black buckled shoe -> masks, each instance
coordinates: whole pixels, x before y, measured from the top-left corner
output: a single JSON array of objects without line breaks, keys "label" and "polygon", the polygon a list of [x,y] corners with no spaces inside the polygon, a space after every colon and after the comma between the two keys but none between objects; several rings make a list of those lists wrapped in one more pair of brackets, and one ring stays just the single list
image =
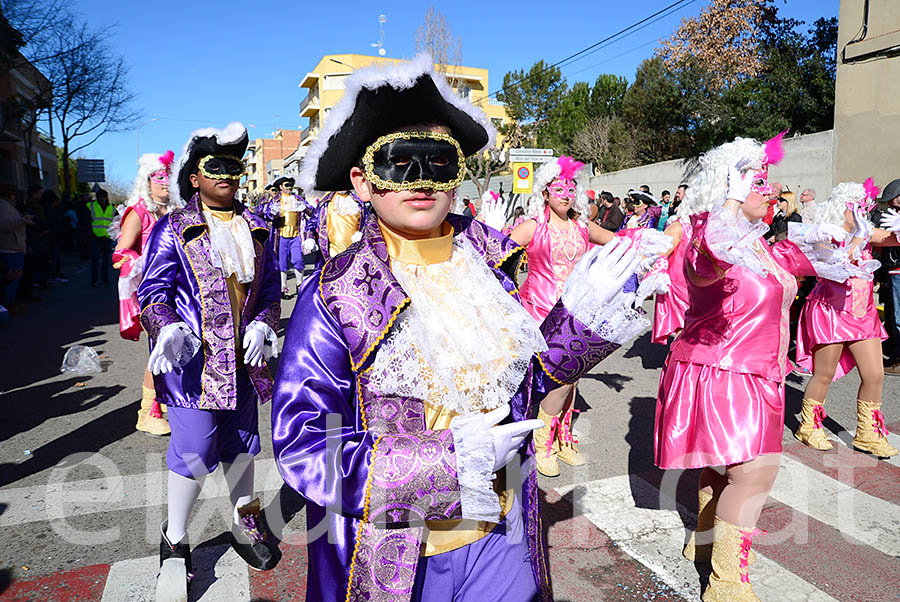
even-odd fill
[{"label": "black buckled shoe", "polygon": [[267,571],[276,567],[282,555],[273,536],[272,536],[260,514],[260,502],[258,498],[238,509],[239,522],[232,525],[232,546],[241,558],[245,560],[251,568],[260,571]]},{"label": "black buckled shoe", "polygon": [[161,524],[160,559],[160,569],[157,580],[156,595],[155,602],[187,602],[187,596],[188,584],[192,576],[192,570],[190,550],[187,534],[184,535],[178,543],[173,544],[166,536],[167,520]]}]

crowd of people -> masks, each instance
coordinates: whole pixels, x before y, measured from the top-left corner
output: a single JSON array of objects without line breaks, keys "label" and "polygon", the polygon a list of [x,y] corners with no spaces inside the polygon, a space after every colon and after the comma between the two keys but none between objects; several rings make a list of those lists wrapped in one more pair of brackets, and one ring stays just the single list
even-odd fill
[{"label": "crowd of people", "polygon": [[[299,177],[272,181],[265,197],[247,206],[236,199],[249,134],[240,123],[192,132],[176,161],[174,152],[141,156],[133,191],[120,214],[101,194],[76,210],[34,190],[20,207],[5,199],[0,209],[6,296],[42,278],[60,277],[58,257],[68,228],[89,232],[92,284],[109,281],[109,262],[118,273],[120,335],[131,340],[150,339],[136,429],[168,438],[167,517],[160,526],[160,568],[156,582],[156,602],[186,602],[193,570],[188,523],[206,477],[222,465],[233,510],[229,526],[233,550],[255,570],[272,570],[282,556],[254,491],[254,457],[270,442],[283,481],[306,499],[307,525],[326,525],[325,535],[308,537],[307,600],[553,600],[537,475],[557,476],[560,464],[585,464],[573,433],[575,391],[580,377],[651,326],[642,305],[655,294],[652,340],[670,348],[660,379],[652,446],[660,469],[700,468],[697,529],[683,552],[688,560],[713,566],[703,601],[754,601],[749,574],[758,518],[778,472],[792,339],[799,368],[810,372],[797,439],[818,450],[830,447],[823,425],[825,395],[832,380],[859,368],[855,448],[883,459],[894,455],[881,414],[882,340],[888,338],[875,305],[873,274],[888,269],[880,287],[894,292],[885,314],[896,345],[899,215],[900,179],[879,191],[872,181],[840,183],[823,202],[808,188],[798,197],[767,177],[784,155],[780,134],[766,142],[740,138],[704,153],[698,171],[672,193],[641,186],[621,198],[587,189],[583,163],[562,155],[538,168],[527,204],[512,211],[500,194],[486,191],[479,208],[457,196],[468,157],[494,144],[494,129],[482,111],[454,93],[427,55],[409,62],[357,70],[347,80],[345,94],[306,153]],[[282,299],[297,295],[274,379],[267,362],[278,355]],[[259,437],[259,405],[271,402],[272,441]]]}]

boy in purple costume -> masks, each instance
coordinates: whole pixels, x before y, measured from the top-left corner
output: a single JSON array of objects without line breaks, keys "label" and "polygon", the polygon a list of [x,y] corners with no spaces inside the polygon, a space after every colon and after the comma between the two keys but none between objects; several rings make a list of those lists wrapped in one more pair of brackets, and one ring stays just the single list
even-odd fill
[{"label": "boy in purple costume", "polygon": [[255,570],[269,570],[277,564],[281,554],[260,518],[259,499],[253,499],[253,458],[259,451],[257,399],[264,403],[271,398],[272,380],[264,359],[276,354],[277,337],[275,333],[281,315],[278,283],[265,222],[233,199],[244,167],[241,161],[249,140],[243,125],[234,122],[221,131],[211,128],[194,132],[186,144],[169,192],[189,201],[185,206],[162,217],[148,239],[143,280],[138,291],[142,324],[151,339],[150,367],[159,399],[168,406],[172,432],[168,452],[168,519],[161,525],[160,566],[156,595],[157,602],[185,601],[192,570],[186,524],[206,476],[222,463],[233,507],[232,546]]},{"label": "boy in purple costume", "polygon": [[281,274],[281,296],[288,296],[287,279],[288,271],[293,268],[298,289],[305,269],[303,244],[306,237],[306,222],[315,209],[302,197],[293,192],[295,181],[292,177],[280,177],[271,184],[276,188],[276,194],[266,205],[263,215],[272,225],[272,231],[276,237],[274,245],[277,249],[277,266]]},{"label": "boy in purple costume", "polygon": [[304,242],[304,253],[315,253],[315,268],[320,269],[327,260],[343,251],[353,242],[359,240],[368,212],[365,205],[353,191],[333,191],[328,193],[321,199],[306,226],[307,238]]},{"label": "boy in purple costume", "polygon": [[492,143],[493,130],[483,113],[453,92],[424,54],[411,62],[355,71],[346,82],[346,92],[307,155],[299,183],[306,192],[352,190],[375,210],[363,226],[361,238],[308,277],[298,295],[299,312],[291,318],[273,399],[272,426],[276,462],[286,483],[306,498],[309,559],[307,601],[489,600],[552,600],[529,434],[543,423],[532,418],[543,395],[562,383],[574,381],[649,323],[633,311],[620,289],[640,262],[627,241],[616,241],[587,253],[574,271],[563,297],[540,327],[520,304],[514,277],[525,252],[519,245],[477,220],[447,213],[463,174],[465,158]]}]

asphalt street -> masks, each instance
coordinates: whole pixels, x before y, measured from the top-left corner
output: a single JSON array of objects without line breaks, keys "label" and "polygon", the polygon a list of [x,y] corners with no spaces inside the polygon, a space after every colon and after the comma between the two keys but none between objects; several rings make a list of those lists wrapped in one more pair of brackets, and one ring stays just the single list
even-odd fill
[{"label": "asphalt street", "polygon": [[[168,439],[150,437],[134,430],[148,345],[119,338],[116,284],[90,287],[88,264],[68,262],[69,282],[38,293],[44,299],[0,327],[0,546],[0,600],[150,600],[165,503],[165,455]],[[656,389],[667,348],[650,343],[648,332],[601,363],[578,385],[576,433],[589,460],[585,467],[566,467],[557,479],[541,478],[552,579],[559,600],[695,600],[707,575],[679,555],[686,531],[694,523],[696,471],[664,474],[653,465],[652,440]],[[759,564],[750,572],[762,600],[900,600],[900,461],[878,461],[843,446],[855,429],[856,372],[833,384],[828,397],[825,427],[838,443],[829,453],[812,452],[793,440],[805,377],[788,377],[783,469],[764,514]],[[190,527],[195,566],[202,567],[192,588],[194,600],[302,600],[306,581],[303,499],[282,485],[272,460],[268,406],[260,407],[261,450],[256,481],[270,521],[284,539],[285,561],[271,574],[252,574],[227,550],[230,509],[221,479],[208,480]],[[58,372],[66,348],[87,344],[101,355],[102,374],[72,377]],[[900,431],[900,377],[886,377],[883,410],[889,426]],[[284,302],[281,332],[295,309],[293,299]]]}]

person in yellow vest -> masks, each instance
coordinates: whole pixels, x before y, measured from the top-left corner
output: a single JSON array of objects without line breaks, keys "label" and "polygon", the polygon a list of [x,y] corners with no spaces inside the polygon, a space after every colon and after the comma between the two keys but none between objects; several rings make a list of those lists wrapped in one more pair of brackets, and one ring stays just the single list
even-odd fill
[{"label": "person in yellow vest", "polygon": [[91,286],[96,286],[101,278],[104,284],[108,284],[110,267],[112,242],[108,233],[109,226],[117,214],[116,209],[109,203],[107,191],[101,189],[96,192],[96,200],[87,204],[91,218],[92,235],[91,242]]}]

